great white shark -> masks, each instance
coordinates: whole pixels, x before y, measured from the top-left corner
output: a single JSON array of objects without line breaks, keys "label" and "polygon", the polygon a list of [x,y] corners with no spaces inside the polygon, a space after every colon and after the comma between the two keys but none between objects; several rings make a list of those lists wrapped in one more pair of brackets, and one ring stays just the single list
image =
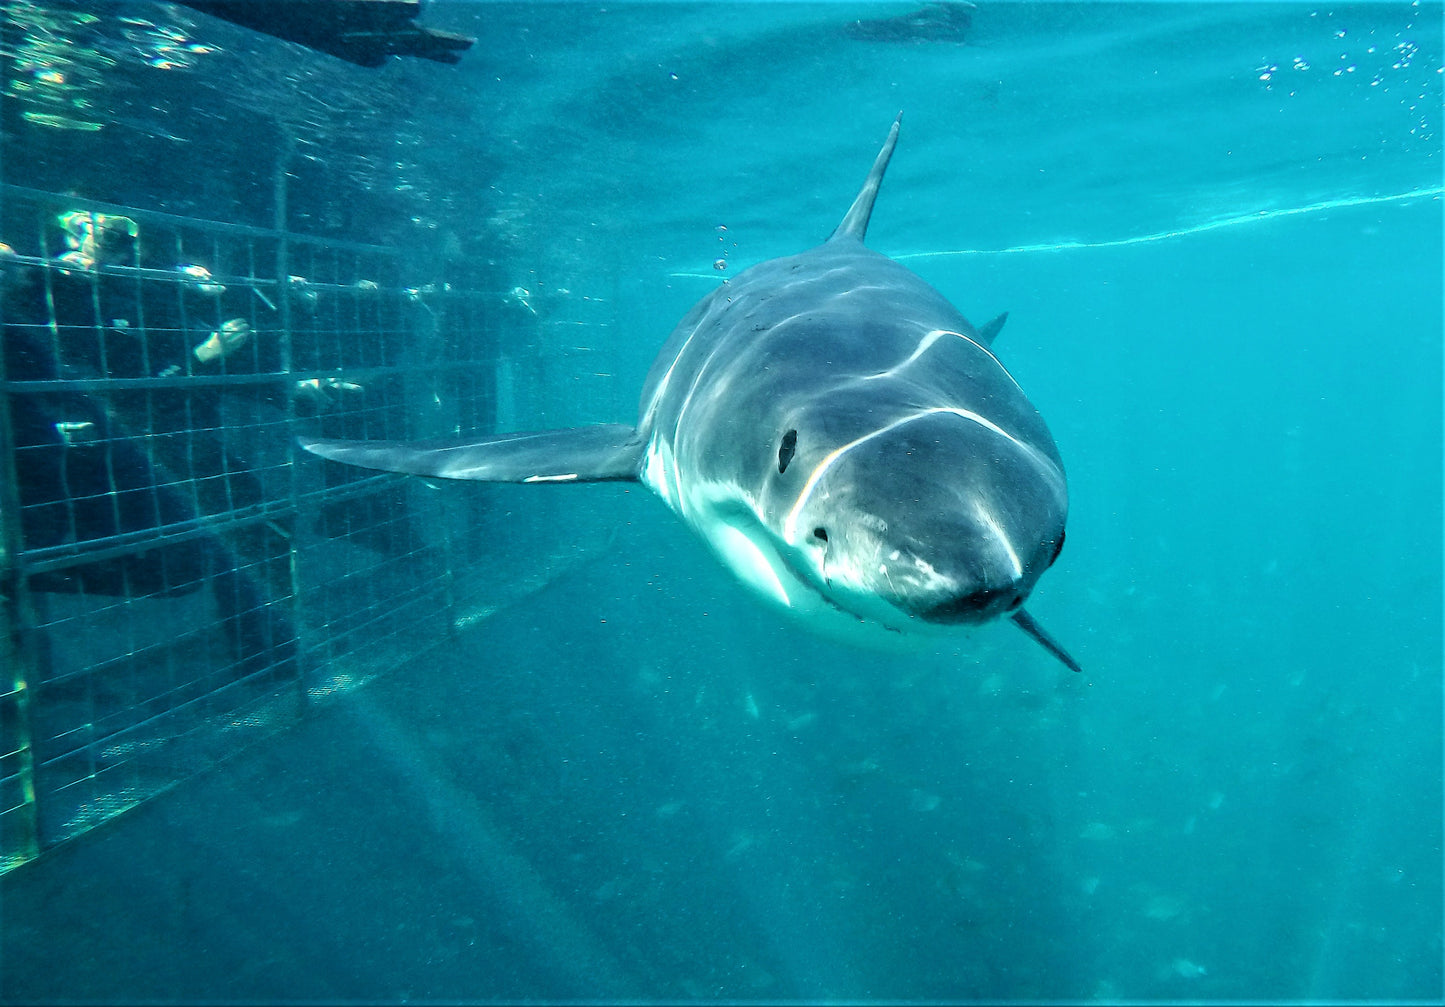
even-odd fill
[{"label": "great white shark", "polygon": [[873,205],[899,136],[899,115],[849,211],[827,241],[811,250],[752,266],[702,299],[680,321],[652,365],[642,390],[638,423],[412,442],[302,439],[313,455],[364,467],[451,479],[510,483],[643,482],[689,525],[746,586],[828,635],[899,642],[1007,617],[1075,672],[1079,665],[1022,607],[1043,572],[1056,561],[1064,541],[1068,488],[1059,452],[1039,412],[991,349],[1006,314],[977,329],[936,290],[901,264],[863,246]]}]

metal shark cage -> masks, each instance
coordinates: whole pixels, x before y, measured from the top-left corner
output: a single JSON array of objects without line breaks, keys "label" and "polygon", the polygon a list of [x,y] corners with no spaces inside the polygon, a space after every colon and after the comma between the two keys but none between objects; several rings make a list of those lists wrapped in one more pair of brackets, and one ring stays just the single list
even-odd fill
[{"label": "metal shark cage", "polygon": [[542,325],[519,292],[473,289],[466,281],[407,286],[406,258],[393,249],[111,205],[6,184],[0,188],[4,340],[0,371],[0,873],[167,789],[303,715],[309,705],[400,665],[502,603],[495,584],[465,571],[488,550],[477,519],[485,494],[435,492],[421,483],[296,457],[295,434],[374,438],[441,436],[491,426],[545,366],[546,352],[509,358],[502,346],[531,340]]}]

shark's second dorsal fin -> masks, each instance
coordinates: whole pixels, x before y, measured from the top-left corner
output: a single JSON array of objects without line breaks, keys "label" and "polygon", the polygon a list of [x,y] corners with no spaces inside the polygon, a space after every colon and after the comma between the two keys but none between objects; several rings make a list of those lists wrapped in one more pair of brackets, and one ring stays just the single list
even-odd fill
[{"label": "shark's second dorsal fin", "polygon": [[984,346],[991,346],[1008,317],[1008,312],[1004,312],[981,327],[977,329],[978,339]]},{"label": "shark's second dorsal fin", "polygon": [[828,240],[833,241],[845,237],[863,241],[869,222],[873,206],[884,175],[897,142],[902,116],[901,111],[895,120],[864,184],[844,218]]}]

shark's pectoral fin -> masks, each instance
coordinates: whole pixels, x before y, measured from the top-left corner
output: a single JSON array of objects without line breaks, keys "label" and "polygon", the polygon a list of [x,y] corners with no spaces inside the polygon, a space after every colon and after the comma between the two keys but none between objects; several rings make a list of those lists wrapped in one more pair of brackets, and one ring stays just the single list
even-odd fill
[{"label": "shark's pectoral fin", "polygon": [[460,480],[515,483],[552,483],[636,480],[646,443],[633,427],[611,424],[539,432],[415,442],[300,439],[300,447],[320,457],[367,468]]},{"label": "shark's pectoral fin", "polygon": [[1071,670],[1075,672],[1082,672],[1081,666],[1032,618],[1023,608],[1012,613],[1011,619],[1024,631]]}]

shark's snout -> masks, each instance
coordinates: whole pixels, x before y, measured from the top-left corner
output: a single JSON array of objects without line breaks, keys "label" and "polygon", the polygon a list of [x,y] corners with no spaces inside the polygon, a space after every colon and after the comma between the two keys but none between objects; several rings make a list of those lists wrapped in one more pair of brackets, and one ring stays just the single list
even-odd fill
[{"label": "shark's snout", "polygon": [[982,589],[960,595],[930,606],[917,613],[925,621],[942,624],[960,624],[984,622],[1017,608],[1023,603],[1027,589],[1023,582],[1003,587]]}]

